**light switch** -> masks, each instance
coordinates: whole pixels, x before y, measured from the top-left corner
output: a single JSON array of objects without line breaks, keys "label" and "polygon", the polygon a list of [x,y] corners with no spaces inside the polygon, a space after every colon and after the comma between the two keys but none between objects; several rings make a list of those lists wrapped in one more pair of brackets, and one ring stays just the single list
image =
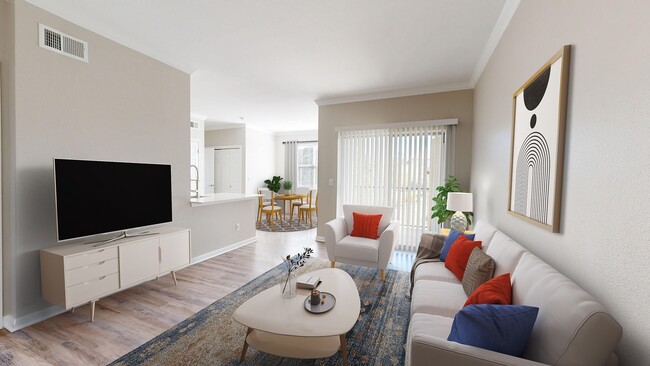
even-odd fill
[{"label": "light switch", "polygon": [[328,184],[331,188],[332,187],[334,186],[334,179],[331,179],[330,177]]}]

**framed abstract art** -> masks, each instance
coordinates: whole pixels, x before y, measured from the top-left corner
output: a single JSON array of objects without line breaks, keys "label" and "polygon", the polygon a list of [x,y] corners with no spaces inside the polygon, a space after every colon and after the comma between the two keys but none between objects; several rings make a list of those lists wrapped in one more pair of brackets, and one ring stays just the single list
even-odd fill
[{"label": "framed abstract art", "polygon": [[572,46],[566,45],[561,49],[513,94],[513,119],[510,164],[510,177],[508,207],[508,212],[517,217],[553,232],[559,232],[564,154],[565,132],[570,53]]}]

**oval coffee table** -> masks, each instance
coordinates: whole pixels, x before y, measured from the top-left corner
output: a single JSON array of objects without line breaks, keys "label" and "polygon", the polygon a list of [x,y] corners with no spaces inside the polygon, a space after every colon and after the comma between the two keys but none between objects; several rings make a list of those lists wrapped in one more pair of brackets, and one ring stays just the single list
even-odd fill
[{"label": "oval coffee table", "polygon": [[331,357],[340,347],[344,366],[348,365],[345,335],[356,324],[360,311],[360,300],[358,291],[353,280],[346,272],[336,268],[325,268],[311,273],[319,276],[322,282],[318,289],[323,292],[328,292],[336,296],[336,304],[332,310],[321,314],[310,313],[304,307],[304,300],[310,294],[310,290],[298,289],[296,297],[288,299],[282,297],[279,284],[261,292],[244,302],[233,314],[234,320],[249,328],[245,339],[240,361],[244,361],[248,344],[260,351],[284,357],[307,359]]}]

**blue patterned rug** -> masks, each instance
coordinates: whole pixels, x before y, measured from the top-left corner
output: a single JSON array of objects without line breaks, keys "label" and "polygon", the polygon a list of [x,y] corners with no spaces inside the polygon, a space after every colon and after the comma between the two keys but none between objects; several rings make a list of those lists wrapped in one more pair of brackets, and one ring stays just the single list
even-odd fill
[{"label": "blue patterned rug", "polygon": [[[117,366],[130,365],[240,365],[239,358],[247,328],[232,319],[231,315],[243,302],[257,293],[280,282],[285,266],[281,264],[253,280],[239,289],[222,298],[170,329],[110,364]],[[349,365],[403,365],[410,308],[410,304],[405,296],[408,292],[409,284],[408,273],[386,269],[386,280],[382,282],[376,269],[341,264],[337,264],[338,268],[346,271],[353,279],[360,293],[361,309],[359,320],[346,337]],[[249,347],[244,365],[341,365],[340,351],[331,357],[324,359],[307,360],[283,358],[256,351]],[[297,275],[329,266],[329,262],[312,257]]]}]

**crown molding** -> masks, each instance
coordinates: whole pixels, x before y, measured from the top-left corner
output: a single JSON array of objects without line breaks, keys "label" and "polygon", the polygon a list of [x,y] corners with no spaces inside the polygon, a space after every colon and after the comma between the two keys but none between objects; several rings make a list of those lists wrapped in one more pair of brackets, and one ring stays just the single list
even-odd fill
[{"label": "crown molding", "polygon": [[493,29],[482,53],[476,65],[470,81],[471,88],[475,87],[490,59],[511,20],[519,5],[522,0],[507,0]]}]

